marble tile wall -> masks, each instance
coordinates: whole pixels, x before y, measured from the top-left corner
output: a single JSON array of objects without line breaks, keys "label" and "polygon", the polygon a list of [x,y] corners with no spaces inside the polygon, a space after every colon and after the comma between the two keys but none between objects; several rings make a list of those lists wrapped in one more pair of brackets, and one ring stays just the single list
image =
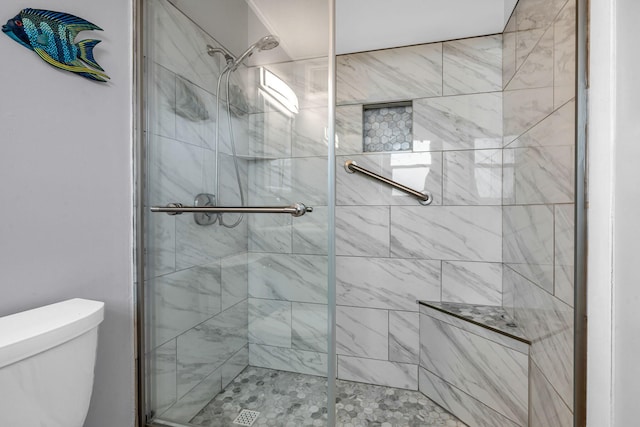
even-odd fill
[{"label": "marble tile wall", "polygon": [[[502,36],[493,36],[339,56],[337,60],[337,127],[338,139],[336,213],[338,378],[413,389],[418,388],[419,337],[417,299],[440,301],[502,304],[502,84]],[[407,152],[362,153],[364,105],[410,101],[413,107],[413,147]],[[347,160],[354,160],[361,166],[414,188],[431,192],[435,201],[429,206],[421,206],[415,199],[361,175],[346,173],[341,166]]]},{"label": "marble tile wall", "polygon": [[[296,93],[300,106],[299,114],[292,114],[280,108],[263,94],[257,93],[253,102],[249,122],[249,204],[278,206],[301,202],[314,208],[313,212],[298,218],[282,215],[256,215],[249,217],[249,289],[249,319],[248,332],[250,365],[255,366],[325,376],[327,372],[327,282],[328,261],[327,214],[327,101],[326,92],[316,79],[327,78],[327,58],[318,58],[264,66],[289,85]],[[256,70],[250,69],[250,75],[258,75]]]},{"label": "marble tile wall", "polygon": [[[153,214],[148,217],[149,235],[146,297],[149,329],[149,361],[154,412],[159,416],[179,422],[187,422],[223,387],[248,365],[248,323],[249,315],[248,292],[248,230],[246,218],[238,228],[228,229],[218,226],[202,227],[195,224],[191,215],[173,216]],[[146,129],[148,160],[148,205],[163,205],[176,201],[190,206],[195,196],[203,192],[216,193],[215,182],[217,171],[220,177],[220,204],[239,204],[228,131],[228,117],[224,102],[220,106],[220,117],[216,117],[216,81],[220,70],[220,60],[206,55],[206,44],[218,44],[166,0],[148,1],[152,39],[147,62],[149,80],[148,121]],[[248,154],[249,115],[240,102],[233,105],[231,120],[240,153]],[[235,88],[247,94],[245,70],[240,70],[231,79]],[[220,171],[215,170],[216,123],[220,123]],[[240,160],[240,168],[244,189],[247,195],[248,161]]]},{"label": "marble tile wall", "polygon": [[[529,348],[522,352],[512,344],[504,346],[500,341],[506,338],[495,332],[485,330],[486,336],[475,335],[472,328],[467,330],[468,322],[457,326],[430,315],[431,310],[421,310],[420,317],[420,389],[430,397],[430,392],[444,407],[456,407],[461,404],[470,406],[459,414],[471,426],[491,425],[486,421],[504,418],[510,421],[504,425],[527,426],[529,393],[528,375],[529,365]],[[474,411],[478,412],[469,417]]]},{"label": "marble tile wall", "polygon": [[573,213],[574,206],[575,52],[575,0],[520,0],[504,34],[503,41],[504,133],[503,164],[503,291],[504,305],[532,341],[530,382],[531,386],[530,426],[571,426],[573,398],[573,242],[574,236]]}]

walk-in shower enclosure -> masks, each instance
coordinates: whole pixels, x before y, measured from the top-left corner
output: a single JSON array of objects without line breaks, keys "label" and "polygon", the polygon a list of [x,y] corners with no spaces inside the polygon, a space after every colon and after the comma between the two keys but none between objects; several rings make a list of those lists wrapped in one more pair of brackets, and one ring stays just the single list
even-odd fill
[{"label": "walk-in shower enclosure", "polygon": [[[259,0],[236,1],[141,0],[142,84],[140,228],[141,362],[141,420],[152,425],[185,426],[249,425],[256,415],[255,425],[419,425],[569,427],[582,407],[574,392],[574,307],[580,308],[575,282],[576,161],[584,147],[576,144],[576,44],[578,0],[523,0],[502,2],[495,31],[335,53],[333,1]],[[451,28],[463,23],[462,17],[447,23]]]},{"label": "walk-in shower enclosure", "polygon": [[[145,137],[146,149],[146,207],[180,204],[185,207],[213,205],[223,207],[287,207],[299,202],[314,210],[298,217],[287,213],[245,213],[237,226],[228,228],[240,219],[241,213],[210,214],[196,223],[199,214],[170,215],[159,212],[146,214],[146,267],[145,271],[147,410],[149,419],[186,423],[248,366],[266,367],[326,377],[328,354],[328,206],[327,161],[330,142],[328,126],[329,10],[326,1],[314,10],[293,1],[274,16],[263,16],[251,2],[214,2],[217,8],[202,2],[153,0],[145,1],[145,74],[147,97]],[[269,23],[280,18],[300,22],[299,33],[273,34]]]}]

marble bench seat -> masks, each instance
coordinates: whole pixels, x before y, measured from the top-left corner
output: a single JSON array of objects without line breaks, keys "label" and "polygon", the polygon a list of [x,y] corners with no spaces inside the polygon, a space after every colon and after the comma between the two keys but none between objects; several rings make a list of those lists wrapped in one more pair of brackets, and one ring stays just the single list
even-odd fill
[{"label": "marble bench seat", "polygon": [[524,427],[528,425],[528,378],[530,341],[502,307],[420,301],[420,337],[419,390],[472,427]]}]

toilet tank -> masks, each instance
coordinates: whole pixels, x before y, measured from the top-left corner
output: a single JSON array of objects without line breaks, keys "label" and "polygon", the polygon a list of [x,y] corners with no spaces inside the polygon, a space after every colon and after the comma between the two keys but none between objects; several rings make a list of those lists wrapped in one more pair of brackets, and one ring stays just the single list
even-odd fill
[{"label": "toilet tank", "polygon": [[0,426],[23,427],[83,427],[92,393],[97,343],[98,325],[103,321],[105,303],[81,299],[73,299],[0,318]]}]

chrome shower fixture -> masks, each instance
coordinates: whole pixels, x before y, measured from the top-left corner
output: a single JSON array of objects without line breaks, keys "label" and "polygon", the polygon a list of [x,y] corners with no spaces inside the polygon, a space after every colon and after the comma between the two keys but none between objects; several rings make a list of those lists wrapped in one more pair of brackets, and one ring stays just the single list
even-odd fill
[{"label": "chrome shower fixture", "polygon": [[221,46],[219,47],[214,47],[210,45],[207,45],[207,52],[209,56],[213,57],[216,53],[220,53],[224,56],[228,66],[232,66],[234,64],[235,60],[235,56],[229,51],[225,48]]},{"label": "chrome shower fixture", "polygon": [[243,53],[239,57],[235,57],[230,51],[223,47],[214,47],[210,45],[207,45],[207,53],[212,57],[217,53],[224,55],[228,67],[231,71],[235,71],[243,62],[253,54],[256,49],[259,51],[267,50],[271,50],[279,45],[279,40],[276,36],[268,35],[263,37],[253,44]]}]

